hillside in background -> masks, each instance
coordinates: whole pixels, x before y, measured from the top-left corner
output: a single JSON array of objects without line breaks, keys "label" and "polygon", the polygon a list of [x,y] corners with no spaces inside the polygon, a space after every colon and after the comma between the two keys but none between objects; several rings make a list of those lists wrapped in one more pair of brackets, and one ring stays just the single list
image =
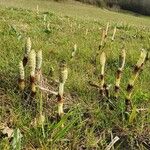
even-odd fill
[{"label": "hillside in background", "polygon": [[[146,60],[141,64],[139,68],[135,66],[140,57],[140,52],[150,52],[150,18],[142,15],[138,17],[129,13],[120,13],[107,10],[73,1],[59,3],[51,1],[41,0],[0,0],[0,150],[10,150],[14,149],[21,150],[82,150],[105,150],[111,148],[117,150],[149,150],[150,146],[150,73],[150,64],[149,55],[146,55]],[[42,73],[42,82],[39,83],[42,87],[39,87],[36,80],[36,94],[31,98],[31,80],[31,69],[36,69],[30,65],[31,61],[31,55],[34,50],[38,53],[41,49],[43,54],[41,71]],[[68,77],[65,83],[64,94],[64,114],[58,116],[59,95],[50,93],[50,91],[55,91],[52,93],[57,93],[60,86],[60,66],[61,62],[66,62],[68,70]],[[124,48],[126,53],[126,60],[121,79],[119,97],[115,98],[115,91],[116,73],[120,63],[119,55]],[[32,49],[30,53],[30,60],[25,68],[25,88],[23,91],[19,90],[18,81],[20,82],[19,65],[25,55],[27,47]],[[106,54],[106,61],[104,79],[108,89],[106,98],[102,96],[100,89],[102,78],[101,74],[102,54]],[[135,82],[131,95],[132,109],[126,114],[126,99],[128,95],[127,86],[130,80]],[[105,43],[100,48],[101,42],[105,36]],[[26,44],[30,36],[31,43]],[[111,143],[117,138],[118,141],[113,144]],[[114,39],[112,39],[115,30],[116,31]],[[93,87],[91,83],[98,85]],[[75,46],[77,51],[74,52]]]},{"label": "hillside in background", "polygon": [[150,1],[148,0],[76,0],[84,3],[86,3],[94,5],[101,7],[110,8],[116,10],[120,11],[118,10],[120,9],[129,10],[137,13],[146,15],[150,15]]},{"label": "hillside in background", "polygon": [[87,5],[73,1],[69,1],[65,3],[60,3],[52,1],[46,0],[36,0],[32,1],[28,0],[15,0],[11,1],[7,0],[1,0],[0,3],[1,6],[7,7],[11,7],[18,8],[27,9],[31,10],[36,11],[38,5],[39,10],[43,12],[50,11],[55,13],[59,15],[68,16],[83,20],[87,20],[103,22],[107,23],[108,22],[124,24],[128,24],[136,26],[141,26],[146,27],[150,26],[150,19],[149,17],[141,16],[138,17],[131,14],[120,13],[111,11],[104,9]]}]

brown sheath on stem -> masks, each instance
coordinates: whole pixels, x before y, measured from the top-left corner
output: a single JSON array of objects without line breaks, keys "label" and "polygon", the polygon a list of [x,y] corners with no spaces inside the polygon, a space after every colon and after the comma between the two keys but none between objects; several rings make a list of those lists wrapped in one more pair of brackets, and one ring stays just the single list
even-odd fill
[{"label": "brown sheath on stem", "polygon": [[110,94],[109,89],[110,89],[109,85],[105,84],[104,85],[105,96],[108,98],[110,98]]},{"label": "brown sheath on stem", "polygon": [[125,112],[129,113],[130,111],[131,113],[132,108],[132,104],[130,99],[126,98],[125,101],[126,109],[125,107]]}]

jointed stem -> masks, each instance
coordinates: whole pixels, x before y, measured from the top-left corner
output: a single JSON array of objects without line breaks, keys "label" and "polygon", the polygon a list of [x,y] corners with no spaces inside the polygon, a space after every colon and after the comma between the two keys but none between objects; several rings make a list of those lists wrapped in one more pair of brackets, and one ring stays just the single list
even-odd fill
[{"label": "jointed stem", "polygon": [[139,75],[140,72],[145,61],[146,57],[147,54],[145,50],[142,50],[141,53],[140,57],[134,68],[133,73],[127,87],[126,92],[127,90],[127,95],[125,101],[125,112],[130,113],[132,109],[132,104],[131,97],[133,92],[134,84]]}]

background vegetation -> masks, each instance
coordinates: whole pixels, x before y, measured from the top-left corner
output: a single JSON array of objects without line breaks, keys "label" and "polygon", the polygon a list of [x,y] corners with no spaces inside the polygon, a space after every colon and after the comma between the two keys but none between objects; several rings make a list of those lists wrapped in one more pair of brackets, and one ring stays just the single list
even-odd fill
[{"label": "background vegetation", "polygon": [[116,9],[123,9],[128,10],[142,14],[146,15],[150,15],[150,1],[148,0],[77,0],[82,2],[84,3],[88,3],[94,5],[96,5],[100,7],[106,7]]}]

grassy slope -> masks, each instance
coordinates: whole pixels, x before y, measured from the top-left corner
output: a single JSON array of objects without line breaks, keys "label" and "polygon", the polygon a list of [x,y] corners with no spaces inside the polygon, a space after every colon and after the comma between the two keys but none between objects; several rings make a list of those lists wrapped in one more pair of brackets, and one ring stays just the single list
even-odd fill
[{"label": "grassy slope", "polygon": [[103,9],[103,10],[99,8],[83,4],[76,2],[68,1],[68,3],[59,3],[51,1],[41,0],[33,0],[35,1],[27,0],[12,0],[14,1],[6,0],[1,0],[0,3],[1,5],[9,7],[15,7],[24,8],[32,10],[36,10],[37,5],[39,5],[39,10],[42,11],[50,11],[60,15],[65,15],[82,19],[90,20],[93,21],[93,20],[105,22],[109,21],[112,22],[117,22],[130,23],[131,25],[135,25],[150,26],[150,24],[149,17],[143,17],[145,16],[138,17],[131,15],[121,13],[113,12]]},{"label": "grassy slope", "polygon": [[[107,55],[107,65],[106,78],[108,83],[114,84],[114,76],[118,63],[118,53],[124,43],[127,53],[127,62],[123,77],[122,84],[123,92],[131,73],[132,68],[139,56],[141,48],[149,49],[149,40],[150,36],[149,32],[149,18],[140,17],[140,18],[128,15],[108,11],[85,5],[78,4],[72,5],[71,3],[67,4],[62,4],[51,2],[30,1],[30,3],[24,0],[20,2],[15,0],[14,2],[1,1],[0,12],[0,35],[1,39],[0,44],[0,74],[1,78],[0,83],[1,100],[0,111],[0,116],[1,122],[6,122],[11,126],[20,128],[24,138],[22,144],[25,149],[34,148],[38,148],[49,149],[51,146],[54,149],[64,149],[65,146],[69,149],[78,149],[82,147],[89,149],[93,149],[98,146],[102,150],[110,143],[110,134],[117,135],[122,139],[118,143],[118,149],[123,149],[125,143],[129,150],[134,147],[133,140],[142,138],[144,136],[149,136],[149,122],[150,124],[149,112],[145,111],[137,115],[133,123],[125,121],[122,114],[124,107],[124,95],[121,94],[118,102],[116,102],[118,108],[113,111],[109,110],[106,103],[99,103],[98,90],[91,88],[88,84],[88,80],[98,81],[99,70],[100,66],[97,63],[97,70],[94,75],[95,66],[92,62],[101,39],[101,29],[106,25],[106,21],[110,20],[111,24],[109,35],[109,40],[112,34],[114,25],[118,23],[118,30],[115,42],[108,41],[108,43],[104,49]],[[65,109],[70,109],[71,115],[67,114],[68,119],[65,118],[62,120],[66,126],[65,131],[51,121],[50,117],[55,116],[57,110],[54,97],[49,99],[43,98],[44,102],[44,108],[46,116],[46,138],[43,137],[40,128],[32,128],[30,124],[34,117],[33,110],[36,108],[29,105],[25,107],[22,103],[21,97],[17,90],[18,64],[19,60],[23,57],[23,49],[26,36],[31,36],[34,50],[43,49],[43,75],[48,78],[51,65],[55,70],[55,78],[58,79],[58,63],[63,59],[67,60],[69,67],[69,76],[65,91],[66,95]],[[144,68],[144,70],[136,84],[133,100],[135,106],[139,108],[150,108],[150,89],[149,82],[150,76],[149,71],[149,62]],[[75,42],[78,46],[77,54],[73,62],[70,61],[71,51]],[[46,32],[43,18],[45,10],[47,15],[47,20],[50,24],[50,32]],[[0,143],[0,149],[4,149],[9,148],[9,143],[7,139],[2,139]],[[36,8],[36,2],[38,2],[42,12],[37,16],[33,10]],[[31,10],[5,8],[3,7],[8,6],[27,8]],[[90,29],[87,37],[85,34],[86,29]],[[65,9],[61,11],[62,5]],[[123,19],[123,24],[120,19]],[[144,27],[141,27],[141,22]],[[142,148],[144,146],[138,145]],[[123,36],[124,40],[121,39]]]}]

